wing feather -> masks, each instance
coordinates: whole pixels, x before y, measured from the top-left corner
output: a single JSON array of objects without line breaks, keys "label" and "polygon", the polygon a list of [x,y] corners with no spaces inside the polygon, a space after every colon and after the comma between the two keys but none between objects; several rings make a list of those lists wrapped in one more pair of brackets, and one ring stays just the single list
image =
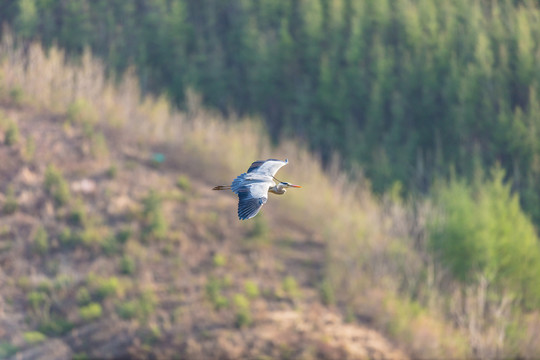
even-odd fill
[{"label": "wing feather", "polygon": [[240,220],[244,220],[249,219],[255,216],[259,211],[263,204],[267,202],[267,197],[254,197],[250,191],[246,187],[238,192],[239,199],[238,208],[238,216]]},{"label": "wing feather", "polygon": [[246,173],[258,173],[263,175],[274,176],[280,168],[288,163],[288,161],[286,158],[285,161],[274,159],[270,159],[262,161],[254,161]]}]

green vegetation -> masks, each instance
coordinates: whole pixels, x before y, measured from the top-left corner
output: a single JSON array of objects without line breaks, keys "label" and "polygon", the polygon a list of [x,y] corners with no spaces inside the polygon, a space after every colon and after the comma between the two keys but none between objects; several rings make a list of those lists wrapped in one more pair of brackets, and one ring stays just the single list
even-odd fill
[{"label": "green vegetation", "polygon": [[0,358],[8,358],[13,355],[18,351],[18,347],[8,342],[0,342]]},{"label": "green vegetation", "polygon": [[237,327],[241,328],[249,325],[253,322],[250,307],[250,303],[248,299],[244,295],[240,294],[235,294],[233,298],[233,303],[235,310],[235,322]]},{"label": "green vegetation", "polygon": [[252,299],[257,298],[260,294],[259,288],[256,282],[255,282],[251,280],[247,280],[244,284],[244,289],[245,293],[248,297]]},{"label": "green vegetation", "polygon": [[91,303],[87,305],[80,308],[79,311],[80,318],[85,322],[94,320],[102,316],[102,308],[100,304],[98,303]]},{"label": "green vegetation", "polygon": [[291,298],[298,298],[301,294],[298,284],[296,280],[293,276],[289,275],[287,275],[283,280],[282,284],[282,288],[285,293]]},{"label": "green vegetation", "polygon": [[185,191],[189,191],[191,188],[191,183],[189,179],[190,178],[185,175],[179,175],[176,181],[176,186],[180,189]]},{"label": "green vegetation", "polygon": [[80,306],[84,306],[88,305],[91,301],[91,297],[90,293],[86,287],[82,287],[77,290],[76,297],[77,302]]},{"label": "green vegetation", "polygon": [[144,323],[153,312],[156,306],[157,301],[155,296],[151,291],[146,291],[141,293],[137,299],[121,302],[117,307],[117,312],[120,317],[127,320],[132,319],[137,319]]},{"label": "green vegetation", "polygon": [[45,179],[44,183],[45,189],[53,198],[56,205],[61,206],[67,204],[71,196],[68,183],[64,178],[60,170],[59,170],[52,164],[47,167],[45,174]]},{"label": "green vegetation", "polygon": [[[45,172],[45,192],[31,192],[35,198],[23,198],[51,158],[51,154],[34,154],[44,161],[26,165],[13,189],[25,201],[19,218],[39,216],[46,228],[42,256],[3,245],[5,239],[31,234],[22,243],[33,245],[33,233],[18,227],[19,216],[6,217],[0,250],[28,257],[32,273],[21,270],[6,287],[11,291],[6,302],[22,302],[28,325],[51,337],[64,334],[74,326],[68,319],[106,317],[113,311],[141,326],[148,320],[156,334],[167,331],[170,312],[178,327],[191,320],[191,305],[212,325],[218,323],[244,327],[253,323],[251,305],[268,304],[268,309],[295,307],[299,314],[318,289],[321,302],[341,312],[348,322],[365,321],[415,358],[530,358],[537,354],[540,318],[538,214],[538,148],[534,140],[538,127],[538,75],[533,66],[539,56],[535,2],[486,1],[412,0],[355,2],[350,0],[262,1],[255,3],[231,0],[241,14],[230,21],[225,5],[203,0],[199,11],[191,1],[170,0],[166,8],[180,16],[153,23],[138,8],[118,4],[108,20],[131,9],[135,17],[150,21],[136,30],[147,34],[185,22],[193,25],[187,32],[192,41],[183,54],[199,53],[196,67],[215,71],[174,73],[179,89],[192,84],[206,102],[233,114],[258,113],[269,122],[267,128],[278,138],[297,132],[306,137],[327,162],[334,147],[343,153],[343,166],[359,164],[372,183],[353,174],[354,185],[336,168],[327,169],[300,147],[290,143],[272,147],[262,134],[265,128],[234,116],[224,125],[217,114],[198,107],[198,98],[191,91],[185,114],[172,110],[166,100],[144,96],[159,86],[160,61],[174,46],[158,47],[169,36],[167,31],[153,39],[156,48],[140,47],[131,60],[141,66],[133,70],[141,76],[141,92],[131,77],[118,78],[121,90],[114,90],[86,50],[79,61],[65,63],[54,46],[45,57],[38,45],[29,45],[28,52],[15,49],[0,67],[1,96],[23,125],[28,115],[42,108],[51,112],[39,126],[54,129],[57,114],[67,114],[66,132],[56,131],[68,148],[80,132],[67,124],[80,125],[85,137],[84,156],[100,133],[111,145],[110,159],[84,158],[91,165],[67,163],[63,156],[54,162],[71,177],[92,176],[103,185],[94,195],[79,195],[92,206],[70,200],[69,187],[60,170],[50,165]],[[287,155],[295,166],[286,167],[287,177],[305,186],[304,190],[279,198],[250,222],[230,223],[230,205],[216,193],[211,201],[202,193],[184,202],[162,200],[193,185],[176,179],[179,169],[203,184],[233,175],[246,167],[245,159],[261,158],[270,152]],[[47,17],[49,2],[28,0],[13,14],[18,32],[32,34],[35,26],[48,37]],[[108,64],[113,79],[124,48],[122,29],[133,25],[127,20],[103,37],[119,40],[102,51],[115,50],[116,64]],[[81,279],[90,268],[102,275],[89,275],[86,283],[73,285],[61,277],[67,256]],[[82,20],[98,6],[81,0],[59,11],[58,19],[71,12]],[[128,156],[121,179],[107,175],[107,166]],[[19,86],[28,102],[18,107],[8,94]],[[97,110],[95,120],[81,120],[81,104]],[[58,91],[58,84],[32,75],[36,72],[58,76],[65,91]],[[181,302],[175,293],[192,279],[195,285]],[[148,156],[158,148],[162,157],[158,167],[148,166]],[[252,57],[249,65],[235,70],[236,57]],[[230,54],[230,50],[257,43],[257,50]],[[126,200],[128,210],[114,211],[112,200]],[[154,340],[142,343],[148,353],[161,336],[149,336]],[[156,15],[163,3],[158,0],[145,12]],[[183,106],[183,96],[169,89],[166,93]],[[118,123],[113,130],[100,120],[114,117]],[[130,146],[115,143],[129,130]],[[230,81],[236,82],[229,92],[218,87]],[[3,149],[19,157],[21,146]],[[502,165],[487,176],[483,172],[498,162]],[[106,41],[89,32],[88,42]],[[273,246],[272,239],[284,239],[285,247]],[[30,127],[20,126],[23,142]],[[195,304],[188,300],[205,297],[209,301]],[[198,339],[212,337],[212,330],[203,332]],[[44,149],[41,136],[35,137],[39,150]],[[128,203],[142,198],[141,209]],[[28,209],[32,201],[46,206]],[[51,213],[49,196],[58,208]],[[206,25],[205,36],[194,30]],[[148,172],[152,177],[129,180]],[[266,243],[265,249],[245,245]],[[256,284],[264,284],[264,298]],[[131,186],[118,189],[120,180]],[[231,73],[222,76],[220,65]],[[153,57],[137,58],[152,51]],[[235,97],[245,91],[245,100]]]},{"label": "green vegetation", "polygon": [[6,198],[3,207],[3,213],[7,215],[12,214],[16,212],[18,208],[18,203],[15,194],[13,186],[9,185],[6,194]]},{"label": "green vegetation", "polygon": [[[478,162],[489,167],[499,160],[521,195],[522,204],[537,224],[540,220],[540,204],[534,200],[540,193],[538,157],[540,152],[534,141],[538,130],[537,115],[540,92],[540,74],[533,69],[540,56],[538,39],[540,6],[534,1],[398,0],[390,6],[387,1],[317,0],[296,1],[280,0],[259,2],[203,0],[143,1],[136,7],[132,2],[108,8],[96,1],[82,0],[59,9],[55,2],[19,0],[1,16],[24,38],[39,38],[46,44],[56,43],[73,54],[82,54],[85,45],[104,59],[112,73],[121,73],[134,63],[146,91],[165,91],[180,107],[188,104],[186,88],[194,88],[202,94],[205,104],[226,112],[231,109],[241,114],[262,114],[274,139],[284,136],[302,136],[328,163],[337,148],[348,165],[361,164],[376,191],[388,190],[397,180],[407,189],[425,191],[437,176],[449,174],[449,164],[455,164],[457,172],[470,179],[474,176],[474,164]],[[99,117],[94,106],[84,99],[77,99],[68,106],[68,121],[94,123]],[[22,89],[14,87],[10,96],[18,102],[22,101]],[[231,7],[235,9],[234,22],[230,11]]]},{"label": "green vegetation", "polygon": [[520,208],[517,196],[510,193],[510,186],[503,184],[504,172],[498,168],[493,171],[490,179],[469,187],[464,181],[453,180],[436,190],[435,199],[444,212],[431,221],[431,245],[434,251],[457,279],[466,283],[477,282],[481,276],[496,285],[492,297],[506,289],[511,290],[527,308],[540,308],[540,253],[539,240],[532,223]]},{"label": "green vegetation", "polygon": [[136,265],[135,260],[127,255],[125,255],[121,258],[119,268],[120,266],[120,272],[123,274],[130,275],[134,274],[136,267]]},{"label": "green vegetation", "polygon": [[123,289],[118,278],[113,276],[111,277],[102,277],[91,274],[88,275],[87,281],[89,288],[94,292],[98,299],[104,299],[108,297],[115,297],[122,294]]},{"label": "green vegetation", "polygon": [[71,322],[66,319],[61,317],[54,316],[41,322],[38,328],[39,331],[49,336],[61,336],[65,334],[71,330],[75,326]]},{"label": "green vegetation", "polygon": [[24,332],[23,337],[25,342],[30,345],[34,345],[43,342],[47,338],[43,333],[35,331]]},{"label": "green vegetation", "polygon": [[4,144],[8,146],[11,146],[16,144],[19,140],[19,129],[16,123],[12,121],[10,121],[5,132]]},{"label": "green vegetation", "polygon": [[162,198],[152,189],[142,201],[143,206],[142,219],[142,229],[141,234],[144,241],[148,241],[152,239],[158,240],[163,239],[166,235],[169,228],[162,209]]},{"label": "green vegetation", "polygon": [[223,286],[224,286],[222,281],[214,277],[210,277],[207,282],[205,287],[207,299],[208,298],[216,311],[229,305],[229,301],[222,293]]},{"label": "green vegetation", "polygon": [[33,249],[38,253],[43,255],[44,254],[48,251],[49,247],[49,243],[48,236],[46,229],[41,226],[37,229],[33,244]]},{"label": "green vegetation", "polygon": [[335,296],[333,288],[331,282],[326,279],[320,284],[319,289],[322,302],[326,305],[334,305],[335,303]]},{"label": "green vegetation", "polygon": [[213,265],[216,267],[222,267],[226,265],[227,261],[227,259],[225,255],[223,254],[218,254],[215,254],[213,258]]},{"label": "green vegetation", "polygon": [[94,130],[90,130],[98,121],[98,114],[95,108],[87,101],[83,99],[77,99],[68,106],[66,116],[69,124],[73,124],[82,125],[86,129],[85,131],[88,135]]}]

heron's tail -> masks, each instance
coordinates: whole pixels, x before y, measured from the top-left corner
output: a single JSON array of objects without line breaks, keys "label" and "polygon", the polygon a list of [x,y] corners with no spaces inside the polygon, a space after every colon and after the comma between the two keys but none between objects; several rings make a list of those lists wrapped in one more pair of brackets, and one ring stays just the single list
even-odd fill
[{"label": "heron's tail", "polygon": [[221,186],[216,186],[211,190],[230,190],[231,188],[231,186],[229,185],[219,185]]}]

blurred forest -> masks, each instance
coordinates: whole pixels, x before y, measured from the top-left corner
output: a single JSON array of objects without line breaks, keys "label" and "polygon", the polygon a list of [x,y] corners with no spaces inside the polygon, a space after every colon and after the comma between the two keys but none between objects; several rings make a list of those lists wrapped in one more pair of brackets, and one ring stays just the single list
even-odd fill
[{"label": "blurred forest", "polygon": [[471,180],[479,170],[499,163],[506,171],[506,177],[521,196],[522,207],[540,224],[540,165],[538,144],[540,96],[539,46],[540,30],[538,2],[510,0],[367,0],[363,1],[343,0],[163,0],[101,1],[3,0],[0,22],[9,24],[22,38],[38,40],[48,46],[56,44],[73,54],[80,54],[86,46],[105,61],[110,74],[120,75],[131,65],[135,64],[143,92],[165,92],[179,107],[186,107],[185,90],[190,87],[202,94],[204,104],[228,114],[232,112],[263,117],[274,140],[293,137],[305,142],[328,163],[336,151],[348,167],[361,167],[378,193],[398,183],[409,192],[425,192],[437,177],[447,177],[451,169]]},{"label": "blurred forest", "polygon": [[[540,4],[532,0],[129,0],[0,0],[0,22],[4,24],[0,46],[0,143],[0,206],[0,306],[0,357],[32,358],[32,351],[64,350],[68,357],[119,355],[166,357],[177,351],[188,357],[239,358],[271,353],[274,358],[403,358],[399,350],[414,358],[535,358],[540,351],[540,156]],[[233,197],[208,191],[217,179],[231,179],[256,159],[280,156],[292,163],[281,171],[304,189],[269,203],[253,222],[236,222]],[[391,344],[367,334],[364,327],[380,332]],[[163,164],[150,157],[160,153],[166,160]],[[331,317],[332,326],[317,321]],[[277,332],[268,337],[268,325]]]}]

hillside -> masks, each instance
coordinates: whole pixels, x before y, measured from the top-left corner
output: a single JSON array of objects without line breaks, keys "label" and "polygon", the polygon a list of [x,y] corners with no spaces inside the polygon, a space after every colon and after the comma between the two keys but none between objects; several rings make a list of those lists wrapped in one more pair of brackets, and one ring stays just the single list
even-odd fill
[{"label": "hillside", "polygon": [[[504,180],[504,170],[495,167],[490,173],[477,172],[473,183],[457,177],[438,184],[428,198],[405,198],[398,183],[382,196],[374,195],[369,181],[360,174],[345,174],[339,170],[339,158],[324,170],[320,161],[299,144],[285,141],[273,146],[261,121],[232,115],[226,118],[201,106],[201,98],[189,88],[185,112],[174,108],[165,96],[143,96],[133,69],[115,83],[105,76],[105,67],[87,49],[80,58],[69,58],[55,46],[45,52],[39,43],[18,43],[7,33],[0,44],[0,170],[1,182],[0,253],[0,355],[28,358],[51,353],[53,358],[72,355],[77,358],[115,356],[170,358],[177,354],[192,358],[362,358],[534,358],[540,351],[540,249],[535,227]],[[281,197],[271,198],[260,214],[251,221],[239,222],[236,217],[236,198],[230,193],[210,191],[214,185],[225,184],[247,168],[254,159],[289,158],[278,177],[304,186]]]},{"label": "hillside", "polygon": [[[210,191],[213,185],[230,181],[232,175],[243,169],[232,169],[217,157],[206,157],[184,142],[153,139],[142,129],[104,125],[88,101],[78,100],[62,111],[55,111],[53,106],[44,106],[21,90],[3,93],[0,103],[1,144],[0,149],[1,208],[0,227],[0,358],[14,356],[18,359],[103,358],[141,358],[238,359],[242,358],[405,359],[405,354],[378,332],[357,322],[346,323],[335,307],[323,305],[319,293],[319,286],[324,275],[326,250],[325,240],[299,218],[290,218],[286,203],[272,198],[255,221],[241,222],[236,219],[236,199],[232,194]],[[254,158],[246,156],[239,164],[246,169]],[[293,179],[289,169],[284,168],[280,176]],[[164,154],[164,162],[153,160],[154,154]],[[301,165],[293,160],[288,168]],[[307,196],[314,191],[306,186]]]}]

